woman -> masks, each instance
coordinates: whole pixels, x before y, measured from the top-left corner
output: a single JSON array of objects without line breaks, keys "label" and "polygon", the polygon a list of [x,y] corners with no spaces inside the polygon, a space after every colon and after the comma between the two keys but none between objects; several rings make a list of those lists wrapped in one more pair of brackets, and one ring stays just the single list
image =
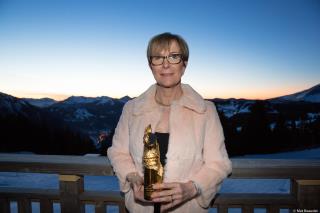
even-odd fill
[{"label": "woman", "polygon": [[[115,132],[112,146],[108,150],[108,156],[120,183],[120,190],[125,193],[125,201],[127,209],[131,212],[158,212],[161,207],[161,212],[208,212],[208,207],[217,192],[222,181],[231,171],[231,164],[225,148],[223,130],[215,107],[213,103],[205,100],[188,85],[180,83],[188,62],[189,54],[188,46],[184,39],[178,35],[164,33],[155,36],[149,42],[147,50],[148,62],[156,83],[138,97],[126,103]],[[152,193],[152,201],[145,201],[143,195],[143,137],[145,128],[150,124],[156,133],[160,145],[161,159],[164,164],[164,179],[162,184],[156,184],[152,187],[157,191]]]}]

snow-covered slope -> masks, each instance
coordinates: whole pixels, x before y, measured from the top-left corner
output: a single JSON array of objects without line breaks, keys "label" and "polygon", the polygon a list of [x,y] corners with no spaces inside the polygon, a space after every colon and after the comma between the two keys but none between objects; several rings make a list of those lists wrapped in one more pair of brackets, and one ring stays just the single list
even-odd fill
[{"label": "snow-covered slope", "polygon": [[59,102],[62,104],[83,104],[92,103],[98,100],[95,98],[80,96],[72,96],[68,98],[63,101]]},{"label": "snow-covered slope", "polygon": [[47,98],[38,99],[24,98],[18,98],[0,92],[0,115],[21,115],[32,118],[39,117],[39,112],[47,112],[64,121],[77,131],[79,130],[83,133],[90,136],[94,140],[98,137],[101,132],[108,132],[115,128],[122,110],[123,105],[132,98],[128,96],[118,99],[105,96],[97,97],[72,96],[62,101],[57,101]]},{"label": "snow-covered slope", "polygon": [[[76,96],[72,96],[60,102],[62,104],[74,105],[77,104],[88,104],[92,103],[97,104],[104,104],[113,105],[115,100],[116,102],[118,99],[115,99],[107,96],[93,97]],[[122,100],[120,99],[123,103],[127,102],[127,100]]]},{"label": "snow-covered slope", "polygon": [[253,100],[235,99],[228,99],[224,100],[220,99],[216,99],[216,102],[214,99],[213,102],[215,102],[216,106],[219,111],[223,112],[225,116],[229,118],[239,113],[250,113],[250,108],[255,101]]},{"label": "snow-covered slope", "polygon": [[27,102],[23,100],[0,92],[0,115],[22,115],[27,117],[32,115],[29,114],[34,114],[36,111],[35,107],[32,106]]},{"label": "snow-covered slope", "polygon": [[53,99],[47,98],[36,99],[30,98],[23,98],[23,100],[24,100],[30,104],[34,106],[40,107],[41,108],[50,106],[56,103],[57,103],[57,101]]},{"label": "snow-covered slope", "polygon": [[317,85],[303,91],[288,95],[275,98],[269,100],[278,102],[285,101],[304,101],[309,102],[320,103],[320,84]]},{"label": "snow-covered slope", "polygon": [[96,97],[72,96],[65,100],[56,103],[47,108],[49,110],[55,113],[69,124],[78,130],[88,135],[95,141],[101,132],[108,132],[112,131],[115,127],[121,114],[123,105],[131,98],[127,97],[120,99],[111,98],[106,96]]}]

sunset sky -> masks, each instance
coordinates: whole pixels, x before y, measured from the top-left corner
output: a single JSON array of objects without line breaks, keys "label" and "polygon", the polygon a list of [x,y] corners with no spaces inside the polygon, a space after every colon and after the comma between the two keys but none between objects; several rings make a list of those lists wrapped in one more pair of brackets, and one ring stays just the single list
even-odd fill
[{"label": "sunset sky", "polygon": [[270,98],[300,91],[320,83],[320,0],[196,0],[192,1],[178,0],[143,0],[104,0],[0,0],[0,92],[19,97],[48,97],[61,100],[71,95],[84,96],[108,96],[117,98],[127,95],[134,97],[146,90],[154,81],[148,66],[146,56],[146,47],[150,38],[158,33],[169,32],[181,35],[188,42],[190,50],[190,60],[182,81],[189,84],[206,98]]}]

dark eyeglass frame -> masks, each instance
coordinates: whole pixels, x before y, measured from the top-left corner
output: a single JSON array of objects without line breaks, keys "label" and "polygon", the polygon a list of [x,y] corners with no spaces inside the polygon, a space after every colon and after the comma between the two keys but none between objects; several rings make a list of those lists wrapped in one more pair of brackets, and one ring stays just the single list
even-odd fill
[{"label": "dark eyeglass frame", "polygon": [[[182,60],[183,62],[183,55],[180,53],[172,53],[166,56],[150,56],[149,62],[154,66],[159,66],[163,64],[164,63],[164,59],[166,59],[167,60],[169,64],[177,64],[181,63]],[[155,57],[163,59],[161,60],[163,61],[159,64],[154,64],[152,61],[154,57],[155,59]],[[179,56],[179,61],[175,62],[170,61],[172,62],[170,62],[169,57],[173,57],[174,56]]]}]

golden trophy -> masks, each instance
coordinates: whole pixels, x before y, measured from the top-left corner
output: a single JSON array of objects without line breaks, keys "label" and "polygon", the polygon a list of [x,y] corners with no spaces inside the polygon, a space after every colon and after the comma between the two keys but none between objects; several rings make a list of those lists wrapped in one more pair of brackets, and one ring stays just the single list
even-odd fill
[{"label": "golden trophy", "polygon": [[159,145],[156,138],[155,134],[152,133],[151,125],[148,125],[145,129],[143,140],[144,146],[143,156],[144,174],[144,199],[149,200],[151,200],[151,195],[154,190],[153,189],[153,184],[157,183],[161,183],[163,179],[163,166],[161,165],[160,158],[160,154]]}]

